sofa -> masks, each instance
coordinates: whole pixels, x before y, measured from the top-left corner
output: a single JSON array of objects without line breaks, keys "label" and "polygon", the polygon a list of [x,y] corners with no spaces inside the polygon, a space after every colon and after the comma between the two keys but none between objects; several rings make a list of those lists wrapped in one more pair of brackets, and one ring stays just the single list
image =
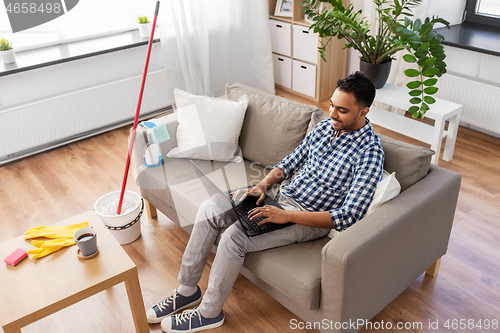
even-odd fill
[{"label": "sofa", "polygon": [[[390,173],[394,172],[401,186],[401,193],[350,227],[331,238],[327,236],[316,240],[248,254],[242,270],[243,274],[306,322],[315,323],[315,327],[327,332],[357,332],[367,320],[371,319],[408,287],[416,278],[425,272],[433,277],[437,274],[441,257],[446,253],[454,217],[461,180],[460,175],[430,163],[433,151],[394,140],[379,134],[385,154],[384,169]],[[249,100],[239,139],[240,155],[244,158],[242,163],[230,163],[196,160],[197,165],[221,188],[237,188],[258,183],[273,166],[293,150],[316,123],[328,116],[318,107],[298,103],[239,84],[227,84],[225,98],[236,101],[245,94]],[[144,134],[139,127],[134,148],[135,175],[150,218],[154,218],[159,210],[174,222],[189,231],[201,203],[209,198],[188,159],[166,158],[162,167],[146,168],[143,164]],[[165,123],[171,138],[161,144],[163,156],[177,145],[177,117],[175,113],[156,119]]]}]

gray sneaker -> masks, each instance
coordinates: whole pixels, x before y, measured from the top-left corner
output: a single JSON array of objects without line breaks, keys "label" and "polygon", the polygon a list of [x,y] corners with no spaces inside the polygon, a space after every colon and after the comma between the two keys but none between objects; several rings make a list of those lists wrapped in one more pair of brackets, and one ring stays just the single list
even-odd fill
[{"label": "gray sneaker", "polygon": [[171,333],[189,333],[198,332],[203,330],[212,329],[221,326],[224,322],[225,317],[222,309],[218,316],[214,318],[207,318],[202,316],[198,308],[186,310],[184,312],[165,318],[161,323],[161,327],[164,332]]},{"label": "gray sneaker", "polygon": [[177,289],[173,290],[166,296],[164,300],[155,305],[146,312],[148,323],[160,323],[162,319],[166,317],[177,313],[185,309],[196,306],[201,302],[202,298],[201,290],[197,285],[197,291],[192,295],[187,297],[179,294]]}]

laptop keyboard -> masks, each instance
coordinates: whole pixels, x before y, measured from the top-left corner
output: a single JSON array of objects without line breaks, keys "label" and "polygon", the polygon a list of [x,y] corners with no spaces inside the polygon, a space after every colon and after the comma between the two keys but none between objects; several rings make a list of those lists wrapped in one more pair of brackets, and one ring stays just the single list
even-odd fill
[{"label": "laptop keyboard", "polygon": [[[259,226],[258,223],[266,218],[262,217],[252,220],[248,219],[248,212],[253,209],[257,207],[256,202],[258,198],[252,197],[248,197],[241,202],[234,203],[234,207],[240,218],[244,220],[248,225],[251,228],[255,231],[266,230],[272,227],[274,225],[271,223],[265,223]],[[232,201],[232,197],[230,194],[231,199]]]}]

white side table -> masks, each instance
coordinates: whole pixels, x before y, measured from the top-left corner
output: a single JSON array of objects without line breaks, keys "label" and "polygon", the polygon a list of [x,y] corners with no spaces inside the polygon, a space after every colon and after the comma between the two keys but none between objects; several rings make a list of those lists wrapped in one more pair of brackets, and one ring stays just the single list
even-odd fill
[{"label": "white side table", "polygon": [[[426,113],[426,117],[435,120],[434,126],[427,124],[372,106],[367,117],[369,118],[372,123],[405,135],[429,144],[436,153],[432,158],[432,163],[438,164],[441,148],[442,139],[446,137],[445,147],[443,153],[443,160],[448,161],[452,160],[462,108],[462,105],[437,98],[435,103],[430,105],[431,109]],[[385,84],[383,88],[377,90],[375,101],[376,101],[406,110],[412,105],[409,101],[410,97],[408,94],[409,89],[389,84]],[[449,121],[448,130],[444,130],[445,121]]]}]

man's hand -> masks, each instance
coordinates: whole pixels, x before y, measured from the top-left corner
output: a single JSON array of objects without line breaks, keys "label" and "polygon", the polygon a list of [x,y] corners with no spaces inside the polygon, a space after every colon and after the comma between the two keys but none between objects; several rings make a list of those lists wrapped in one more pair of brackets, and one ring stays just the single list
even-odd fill
[{"label": "man's hand", "polygon": [[263,189],[261,189],[261,187],[257,185],[257,186],[252,187],[247,189],[240,189],[235,192],[231,193],[233,201],[237,203],[242,201],[248,196],[253,196],[258,198],[256,204],[258,205],[263,201],[265,197],[265,193]]},{"label": "man's hand", "polygon": [[233,201],[236,203],[241,201],[245,199],[248,195],[253,196],[258,198],[256,204],[259,205],[262,203],[265,197],[265,190],[272,187],[274,185],[279,183],[285,179],[285,175],[283,171],[276,167],[271,170],[261,182],[255,186],[247,189],[238,190],[232,193],[233,197]]},{"label": "man's hand", "polygon": [[253,209],[249,211],[249,215],[248,216],[250,220],[262,217],[266,217],[265,219],[258,223],[259,226],[265,223],[270,222],[279,224],[283,224],[291,221],[289,215],[291,211],[287,211],[274,206],[267,205],[263,207],[258,207]]}]

